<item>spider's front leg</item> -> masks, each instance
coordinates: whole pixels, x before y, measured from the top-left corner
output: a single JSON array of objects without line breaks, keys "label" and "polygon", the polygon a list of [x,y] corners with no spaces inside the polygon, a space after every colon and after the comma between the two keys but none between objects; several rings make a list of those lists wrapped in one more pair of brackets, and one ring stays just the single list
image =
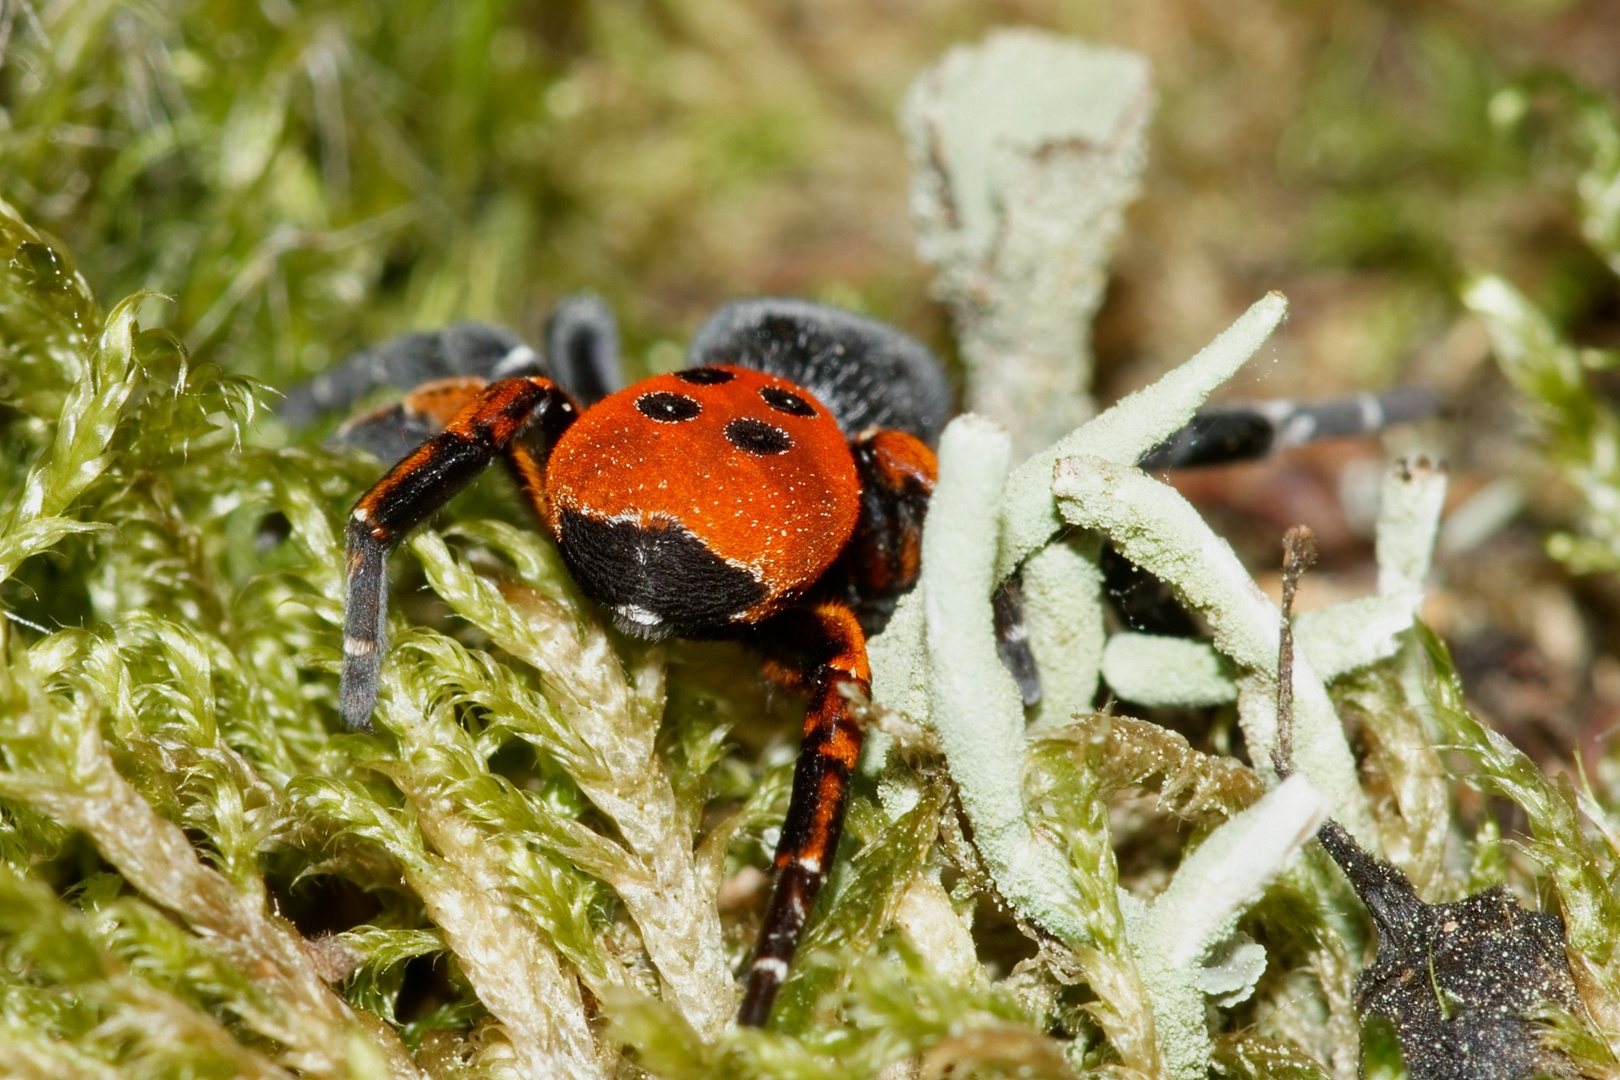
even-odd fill
[{"label": "spider's front leg", "polygon": [[789,807],[774,860],[777,876],[751,966],[738,1018],[739,1025],[759,1027],[766,1023],[777,992],[786,977],[806,921],[830,867],[841,833],[851,776],[860,753],[864,731],[851,712],[846,691],[870,692],[870,674],[864,634],[853,612],[842,603],[826,602],[782,616],[777,629],[806,649],[809,658],[811,702],[805,721],[802,747],[797,760]]},{"label": "spider's front leg", "polygon": [[544,456],[580,410],[549,378],[535,376],[500,380],[487,386],[475,379],[454,380],[456,385],[436,384],[432,409],[449,417],[442,430],[401,460],[357,502],[346,528],[347,543],[344,659],[339,698],[340,714],[350,729],[371,730],[370,717],[376,702],[386,598],[386,558],[390,552],[409,532],[475,479],[498,456],[504,456],[529,500],[544,513]]}]

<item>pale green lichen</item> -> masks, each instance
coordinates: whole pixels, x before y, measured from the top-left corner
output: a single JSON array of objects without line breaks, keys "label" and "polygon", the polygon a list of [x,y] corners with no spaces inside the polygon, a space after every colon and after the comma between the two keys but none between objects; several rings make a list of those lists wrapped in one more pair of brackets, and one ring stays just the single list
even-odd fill
[{"label": "pale green lichen", "polygon": [[[1299,614],[1293,622],[1296,648],[1327,683],[1395,655],[1413,622],[1429,571],[1446,489],[1444,473],[1425,464],[1415,466],[1402,462],[1387,473],[1382,489],[1377,527],[1379,593]],[[1213,645],[1197,640],[1124,632],[1109,636],[1103,655],[1103,675],[1110,688],[1124,699],[1150,706],[1193,706],[1221,704],[1237,700],[1239,690],[1232,673],[1232,661]]]},{"label": "pale green lichen", "polygon": [[[1217,537],[1179,493],[1135,469],[1096,456],[1076,454],[1060,461],[1052,488],[1068,521],[1106,534],[1120,552],[1173,587],[1181,599],[1209,621],[1215,647],[1238,667],[1239,713],[1251,755],[1264,762],[1276,742],[1276,695],[1280,612],[1259,589],[1225,541]],[[1350,751],[1324,686],[1304,656],[1298,656],[1294,670],[1296,765],[1328,796],[1336,818],[1360,835],[1368,834],[1370,822]]]},{"label": "pale green lichen", "polygon": [[1251,940],[1238,941],[1230,953],[1206,965],[1212,951],[1232,937],[1239,916],[1260,897],[1266,884],[1316,831],[1329,811],[1325,799],[1298,773],[1216,829],[1182,864],[1170,884],[1149,904],[1123,895],[1122,906],[1139,972],[1150,994],[1168,1075],[1183,1080],[1206,1076],[1212,1049],[1204,1013],[1205,995],[1228,997],[1227,1005],[1246,999],[1265,966],[1265,952]]},{"label": "pale green lichen", "polygon": [[1041,697],[1031,722],[1037,725],[1066,723],[1079,713],[1087,712],[1095,697],[1107,639],[1102,574],[1096,562],[1097,544],[1053,543],[1030,558],[1022,567],[1020,592],[1031,651],[1041,680]]},{"label": "pale green lichen", "polygon": [[1107,284],[1107,264],[1144,165],[1153,91],[1148,64],[1140,54],[1022,28],[1000,30],[975,46],[958,46],[913,82],[900,114],[912,165],[911,212],[919,233],[918,254],[938,270],[933,290],[950,304],[967,376],[966,407],[998,421],[1010,432],[1019,457],[1046,446],[1092,414],[1090,326]]},{"label": "pale green lichen", "polygon": [[[1138,1068],[1163,1068],[1176,1078],[1201,1075],[1212,1052],[1203,1011],[1205,984],[1230,995],[1252,985],[1264,963],[1252,947],[1242,946],[1204,978],[1198,961],[1232,931],[1237,915],[1262,894],[1266,880],[1313,834],[1329,806],[1370,836],[1371,821],[1332,702],[1302,655],[1295,664],[1301,776],[1288,792],[1218,829],[1153,905],[1108,895],[1107,828],[1097,819],[1075,819],[1066,832],[1071,872],[1066,874],[1038,833],[1031,833],[1021,774],[1026,739],[1016,689],[995,653],[989,596],[997,583],[989,562],[997,541],[996,527],[971,508],[996,502],[1006,475],[1008,442],[993,424],[970,416],[951,423],[940,443],[940,478],[924,533],[920,621],[907,614],[875,653],[880,703],[921,706],[938,736],[978,853],[1002,899],[1068,944],[1091,981],[1113,986],[1118,994],[1103,1013],[1113,1040]],[[1067,520],[1102,533],[1128,558],[1158,575],[1211,624],[1215,647],[1236,666],[1244,685],[1239,708],[1251,749],[1269,747],[1274,729],[1279,614],[1225,546],[1174,492],[1126,464],[1078,453],[1057,459],[1051,490]],[[1405,620],[1397,629],[1408,627],[1437,527],[1441,484],[1403,469],[1386,494],[1382,551]],[[1132,433],[1127,463],[1156,442],[1154,417],[1197,407],[1187,396],[1213,364],[1198,358],[1068,438],[1061,445],[1084,445],[1094,426]],[[1260,335],[1218,358],[1229,374],[1264,337]],[[1217,662],[1200,683],[1218,701],[1222,670]],[[1305,781],[1310,775],[1327,777],[1330,804]],[[1388,654],[1366,648],[1351,668]],[[1162,646],[1207,657],[1206,645]],[[1351,638],[1386,640],[1390,634],[1358,630]],[[1152,664],[1134,669],[1146,684]],[[1100,607],[1098,589],[1090,586],[1090,602]]]},{"label": "pale green lichen", "polygon": [[1001,512],[1002,530],[997,566],[997,580],[1005,580],[1032,554],[1044,547],[1063,526],[1051,489],[1053,470],[1059,460],[1079,454],[1095,454],[1113,462],[1132,463],[1190,421],[1203,402],[1257,352],[1284,318],[1288,302],[1279,294],[1271,294],[1258,302],[1207,347],[1154,384],[1151,395],[1145,391],[1130,395],[1094,419],[1019,465],[1008,479]]},{"label": "pale green lichen", "polygon": [[1209,643],[1196,639],[1167,637],[1126,631],[1109,636],[1102,657],[1101,674],[1111,690],[1125,700],[1151,707],[1176,706],[1182,707],[1216,705],[1237,700],[1237,690],[1228,661]]},{"label": "pale green lichen", "polygon": [[997,655],[990,598],[997,529],[981,508],[997,502],[1007,471],[1011,445],[1004,432],[988,420],[970,415],[953,421],[940,440],[940,474],[923,537],[923,571],[918,587],[924,606],[930,714],[980,853],[1002,895],[1025,916],[1074,947],[1091,943],[1083,902],[1055,850],[1038,841],[1029,826],[1021,785],[1025,720],[1017,686]]}]

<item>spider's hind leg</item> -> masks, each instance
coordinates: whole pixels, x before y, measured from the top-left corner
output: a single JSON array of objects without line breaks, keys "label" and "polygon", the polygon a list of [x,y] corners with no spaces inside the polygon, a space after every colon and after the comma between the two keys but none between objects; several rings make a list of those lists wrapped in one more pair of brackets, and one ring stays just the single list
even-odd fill
[{"label": "spider's hind leg", "polygon": [[370,393],[383,386],[406,390],[441,380],[464,377],[486,380],[545,373],[541,355],[510,330],[485,324],[461,323],[437,331],[400,335],[352,355],[331,370],[290,389],[276,413],[293,427],[309,426],[323,417],[347,412]]},{"label": "spider's hind leg", "polygon": [[292,427],[306,427],[329,415],[346,413],[379,387],[407,390],[463,377],[488,382],[535,375],[548,376],[577,401],[588,406],[621,386],[618,327],[611,310],[600,297],[585,292],[563,297],[553,308],[546,326],[545,356],[506,328],[480,323],[460,323],[435,331],[400,335],[352,355],[331,370],[290,389],[276,413]]},{"label": "spider's hind leg", "polygon": [[[1208,467],[1260,459],[1282,449],[1328,439],[1368,436],[1394,425],[1426,419],[1440,412],[1440,402],[1432,390],[1410,386],[1311,403],[1277,400],[1241,405],[1212,406],[1199,410],[1192,421],[1142,457],[1137,464],[1147,471]],[[1125,624],[1133,630],[1162,636],[1195,637],[1199,626],[1162,582],[1105,544],[1100,558],[1107,591]]]},{"label": "spider's hind leg", "polygon": [[444,430],[458,412],[474,399],[488,384],[484,378],[467,376],[441,379],[419,385],[399,401],[355,416],[344,423],[328,440],[329,445],[357,448],[368,452],[383,462],[393,464]]},{"label": "spider's hind leg", "polygon": [[1142,457],[1138,466],[1147,471],[1219,465],[1262,458],[1277,450],[1323,440],[1371,435],[1393,425],[1425,419],[1439,412],[1439,401],[1431,390],[1419,387],[1398,387],[1380,394],[1366,393],[1314,403],[1277,400],[1244,405],[1213,406],[1199,410],[1192,421]]}]

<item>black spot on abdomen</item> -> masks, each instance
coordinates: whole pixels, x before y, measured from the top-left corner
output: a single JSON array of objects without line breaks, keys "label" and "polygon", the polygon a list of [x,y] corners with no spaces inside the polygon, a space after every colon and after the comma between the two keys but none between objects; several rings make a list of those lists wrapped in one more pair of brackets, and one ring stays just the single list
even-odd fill
[{"label": "black spot on abdomen", "polygon": [[642,395],[635,402],[637,410],[647,417],[658,422],[671,423],[693,419],[702,412],[702,405],[695,399],[676,393],[664,391],[657,391]]},{"label": "black spot on abdomen", "polygon": [[776,386],[764,386],[759,391],[760,397],[773,409],[788,414],[803,417],[812,417],[816,415],[815,409],[800,395]]},{"label": "black spot on abdomen", "polygon": [[687,383],[697,385],[718,385],[730,382],[735,378],[735,374],[718,368],[707,367],[682,370],[674,373],[676,378]]},{"label": "black spot on abdomen", "polygon": [[770,424],[750,418],[741,418],[729,422],[724,429],[725,438],[737,448],[752,454],[767,456],[783,453],[793,445],[793,440],[786,432]]}]

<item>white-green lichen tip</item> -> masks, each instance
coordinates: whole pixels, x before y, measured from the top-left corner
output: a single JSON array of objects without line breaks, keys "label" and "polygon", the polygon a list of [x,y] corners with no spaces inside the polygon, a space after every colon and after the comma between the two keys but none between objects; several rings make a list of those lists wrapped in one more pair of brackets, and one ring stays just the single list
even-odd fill
[{"label": "white-green lichen tip", "polygon": [[1386,474],[1381,490],[1377,531],[1378,593],[1299,615],[1294,624],[1296,646],[1322,678],[1328,681],[1395,655],[1423,599],[1448,484],[1444,469],[1423,460],[1395,463]]},{"label": "white-green lichen tip", "polygon": [[968,409],[1005,424],[1021,457],[1056,440],[1092,414],[1090,327],[1107,285],[1106,268],[1146,158],[1153,97],[1149,63],[1136,53],[1029,29],[995,30],[979,45],[958,47],[913,82],[901,109],[901,126],[913,166],[910,205],[921,257],[937,269],[932,292],[951,305]]},{"label": "white-green lichen tip", "polygon": [[[902,108],[902,126],[918,164],[914,187],[943,182],[950,183],[951,229],[933,229],[922,236],[922,253],[931,263],[966,257],[974,261],[990,258],[1000,241],[1008,208],[1005,189],[1015,183],[1018,160],[1060,147],[1114,148],[1131,127],[1143,121],[1144,103],[1151,100],[1151,71],[1145,58],[1128,50],[1090,45],[1078,40],[1024,28],[998,30],[977,46],[953,48],[939,63],[915,81]],[[938,195],[914,190],[912,203]]]},{"label": "white-green lichen tip", "polygon": [[1049,448],[1031,457],[1008,478],[1002,511],[1002,533],[996,572],[998,581],[1007,579],[1028,556],[1046,544],[1063,524],[1053,500],[1051,486],[1054,465],[1063,458],[1084,454],[1123,464],[1131,464],[1189,422],[1208,397],[1258,351],[1286,315],[1287,299],[1274,291],[1260,300],[1202,351],[1148,387],[1127,397]]},{"label": "white-green lichen tip", "polygon": [[[1131,947],[1153,1002],[1155,1027],[1169,1074],[1177,1080],[1200,1080],[1207,1075],[1210,1047],[1205,1011],[1205,962],[1212,950],[1232,936],[1238,917],[1261,896],[1268,882],[1318,829],[1328,814],[1327,799],[1298,773],[1271,791],[1257,804],[1223,824],[1185,860],[1167,888],[1151,904],[1127,903]],[[1252,943],[1245,943],[1250,963],[1242,965],[1255,979],[1263,969]],[[1213,980],[1225,988],[1230,978]]]},{"label": "white-green lichen tip", "polygon": [[1239,915],[1258,899],[1268,881],[1319,828],[1329,813],[1326,799],[1304,776],[1297,773],[1270,791],[1260,802],[1221,825],[1183,863],[1169,885],[1153,903],[1153,923],[1157,936],[1150,944],[1159,949],[1171,965],[1195,965],[1232,927]]},{"label": "white-green lichen tip", "polygon": [[1088,938],[1066,861],[1056,849],[1037,841],[1027,821],[1022,786],[1025,741],[1023,707],[1017,686],[997,654],[991,603],[998,523],[990,509],[999,501],[1011,455],[1008,435],[991,421],[971,414],[954,419],[943,434],[939,450],[939,480],[932,497],[922,539],[922,575],[931,715],[977,846],[1001,894],[1024,916],[1074,946]]},{"label": "white-green lichen tip", "polygon": [[1386,474],[1381,490],[1376,537],[1379,594],[1384,596],[1412,598],[1414,603],[1420,599],[1430,571],[1447,489],[1447,476],[1444,468],[1421,458],[1414,462],[1399,462]]}]

